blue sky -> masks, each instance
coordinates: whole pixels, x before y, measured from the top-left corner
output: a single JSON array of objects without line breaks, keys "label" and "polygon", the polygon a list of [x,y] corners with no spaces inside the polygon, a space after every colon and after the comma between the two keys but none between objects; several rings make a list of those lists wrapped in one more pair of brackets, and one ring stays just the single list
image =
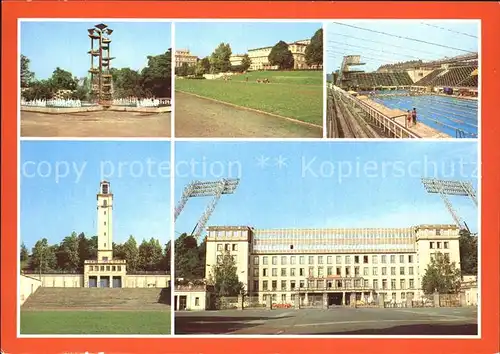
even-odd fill
[{"label": "blue sky", "polygon": [[[439,195],[427,194],[420,181],[421,177],[468,180],[477,188],[477,144],[472,142],[444,142],[432,143],[423,142],[373,142],[369,144],[353,142],[318,143],[314,142],[229,142],[211,143],[176,142],[176,160],[175,201],[179,202],[183,187],[193,180],[216,180],[224,177],[241,178],[235,194],[222,196],[207,226],[214,225],[246,225],[258,228],[403,227],[427,223],[454,223]],[[190,199],[175,224],[176,237],[183,232],[191,232],[211,197]],[[451,196],[451,200],[456,210],[474,232],[478,230],[478,210],[469,198]]]},{"label": "blue sky", "polygon": [[[376,70],[380,65],[395,62],[421,59],[425,61],[466,54],[461,51],[398,38],[333,23],[329,23],[326,28],[327,37],[325,45],[328,51],[326,62],[326,67],[328,74],[340,68],[344,55],[361,55],[362,61],[367,64],[360,68],[368,72]],[[455,21],[417,21],[401,20],[397,21],[381,20],[376,21],[350,20],[334,21],[367,29],[425,41],[469,51],[478,51],[478,39],[469,36],[479,37],[479,28],[478,21],[461,22]],[[471,36],[462,35],[455,32],[465,33]]]},{"label": "blue sky", "polygon": [[[79,78],[87,76],[90,64],[90,57],[87,53],[90,49],[90,41],[87,30],[94,27],[99,21],[95,22],[21,22],[21,53],[30,59],[30,70],[34,72],[37,79],[48,79],[57,66],[71,72]],[[112,66],[116,68],[129,67],[135,70],[141,69],[147,65],[147,56],[165,53],[171,46],[171,24],[167,22],[118,22],[106,21],[107,26],[115,31],[109,36],[112,40],[110,48],[111,56],[116,57],[112,62]]]},{"label": "blue sky", "polygon": [[193,55],[200,57],[209,56],[220,43],[230,43],[233,54],[245,54],[249,49],[270,46],[274,45],[281,40],[289,42],[311,38],[317,30],[322,27],[322,23],[274,23],[264,22],[260,23],[230,22],[200,22],[196,23],[176,23],[175,32],[175,46],[179,49],[189,49]]},{"label": "blue sky", "polygon": [[114,242],[121,243],[133,235],[139,243],[145,238],[157,237],[163,245],[168,242],[170,235],[170,143],[162,142],[38,141],[22,141],[21,146],[21,239],[30,250],[38,239],[47,238],[50,243],[58,243],[72,232],[83,232],[89,237],[96,234],[96,194],[101,180],[106,178],[111,184],[111,190],[114,194]]}]

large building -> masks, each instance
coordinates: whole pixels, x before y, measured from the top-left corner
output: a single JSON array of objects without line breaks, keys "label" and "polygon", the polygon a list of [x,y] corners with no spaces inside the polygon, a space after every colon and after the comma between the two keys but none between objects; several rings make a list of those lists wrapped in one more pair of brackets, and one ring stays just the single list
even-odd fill
[{"label": "large building", "polygon": [[239,66],[243,64],[243,60],[245,55],[243,54],[233,54],[230,56],[230,60],[231,66],[235,67]]},{"label": "large building", "polygon": [[423,297],[421,285],[423,275],[432,258],[439,252],[460,267],[459,241],[459,228],[454,225],[420,225],[414,227],[402,228],[350,229],[289,229],[261,230],[243,226],[235,226],[209,227],[206,242],[206,277],[208,278],[213,266],[220,260],[225,252],[229,252],[236,263],[238,276],[250,296],[258,296],[259,302],[266,303],[269,296],[274,303],[294,303],[298,296],[302,305],[312,304],[320,302],[326,297],[329,305],[347,305],[354,299],[358,301],[377,301],[379,295],[384,293],[385,299],[403,303],[410,296],[417,300]]},{"label": "large building", "polygon": [[[251,62],[250,70],[275,70],[279,67],[270,65],[268,57],[272,50],[273,46],[269,46],[267,47],[257,48],[248,50],[248,54]],[[317,67],[315,66],[307,66],[305,58],[305,52],[307,47],[310,43],[309,39],[305,40],[301,40],[290,43],[288,43],[288,49],[292,52],[294,59],[294,69],[321,69],[322,66]]]},{"label": "large building", "polygon": [[184,63],[185,63],[190,66],[195,66],[199,58],[195,55],[191,54],[191,52],[187,49],[179,49],[175,51],[175,68],[181,67]]}]

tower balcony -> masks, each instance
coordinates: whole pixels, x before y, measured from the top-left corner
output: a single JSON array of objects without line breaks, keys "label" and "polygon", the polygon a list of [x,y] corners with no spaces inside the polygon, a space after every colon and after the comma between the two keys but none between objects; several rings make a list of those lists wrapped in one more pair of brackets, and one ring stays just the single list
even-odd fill
[{"label": "tower balcony", "polygon": [[105,263],[112,264],[126,264],[127,261],[125,260],[117,259],[113,259],[111,260],[86,260],[85,259],[84,264],[107,264]]},{"label": "tower balcony", "polygon": [[89,50],[87,53],[93,56],[99,56],[100,53],[99,50]]}]

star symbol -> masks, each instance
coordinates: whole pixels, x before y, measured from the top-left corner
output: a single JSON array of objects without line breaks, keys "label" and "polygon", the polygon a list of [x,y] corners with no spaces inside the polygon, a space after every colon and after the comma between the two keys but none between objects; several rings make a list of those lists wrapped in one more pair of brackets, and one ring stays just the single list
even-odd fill
[{"label": "star symbol", "polygon": [[283,157],[284,156],[279,155],[279,157],[274,160],[276,160],[276,164],[279,169],[281,169],[283,167],[287,167],[287,162],[286,164],[287,158]]},{"label": "star symbol", "polygon": [[268,166],[269,157],[266,157],[262,155],[258,158],[257,159],[257,165],[262,168],[266,168],[264,167]]}]

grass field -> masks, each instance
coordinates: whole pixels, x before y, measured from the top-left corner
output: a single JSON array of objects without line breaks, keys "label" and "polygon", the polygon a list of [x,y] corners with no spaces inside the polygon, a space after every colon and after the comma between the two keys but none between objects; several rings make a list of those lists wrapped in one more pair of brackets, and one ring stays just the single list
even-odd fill
[{"label": "grass field", "polygon": [[154,311],[43,311],[21,311],[21,326],[20,330],[21,334],[150,334],[165,335],[170,334],[171,322],[170,312]]},{"label": "grass field", "polygon": [[[225,81],[221,79],[213,80],[177,79],[175,84],[177,90],[219,100],[233,104],[304,121],[322,126],[323,122],[323,71],[293,71],[289,72],[275,71],[262,71],[232,76],[230,81]],[[270,79],[270,84],[257,83],[256,79]]]}]

